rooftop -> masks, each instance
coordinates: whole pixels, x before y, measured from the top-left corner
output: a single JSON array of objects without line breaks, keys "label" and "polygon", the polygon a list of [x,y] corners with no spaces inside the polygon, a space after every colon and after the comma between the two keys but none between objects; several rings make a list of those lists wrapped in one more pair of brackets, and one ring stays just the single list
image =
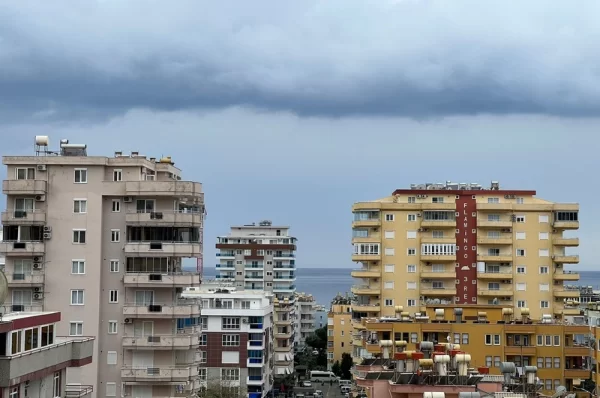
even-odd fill
[{"label": "rooftop", "polygon": [[431,193],[446,191],[465,191],[469,192],[478,191],[482,191],[482,193],[486,191],[491,192],[504,193],[511,193],[525,195],[535,195],[537,191],[527,190],[501,190],[499,181],[491,181],[489,187],[487,188],[478,183],[468,183],[464,182],[460,183],[456,183],[449,180],[444,183],[431,183],[411,184],[409,189],[396,189],[392,195],[416,193],[420,193],[423,191],[432,191]]}]

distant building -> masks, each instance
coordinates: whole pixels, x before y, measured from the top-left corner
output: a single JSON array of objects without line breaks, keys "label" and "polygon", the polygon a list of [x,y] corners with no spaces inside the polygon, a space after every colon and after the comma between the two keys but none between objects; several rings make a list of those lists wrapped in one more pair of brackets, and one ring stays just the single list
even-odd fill
[{"label": "distant building", "polygon": [[[327,323],[327,335],[328,339],[327,348],[327,357],[328,369],[331,369],[332,365],[337,361],[341,362],[343,353],[352,354],[353,349],[352,342],[353,338],[352,334],[353,330],[352,321],[351,302],[351,298],[338,295],[332,301],[330,310],[328,314]],[[360,341],[360,335],[356,339]]]},{"label": "distant building", "polygon": [[[238,394],[247,393],[249,398],[263,398],[270,392],[273,386],[272,368],[274,367],[273,354],[273,293],[256,290],[243,291],[227,284],[209,282],[198,287],[192,287],[183,291],[182,298],[195,299],[202,303],[202,315],[199,320],[202,331],[200,338],[200,380],[203,388],[219,385],[223,388],[232,389]],[[180,320],[180,327],[194,326],[196,319]]]},{"label": "distant building", "polygon": [[314,333],[315,329],[315,309],[316,303],[314,298],[311,294],[301,293],[296,293],[295,296],[296,314],[295,323],[295,346],[296,350],[304,350],[306,338]]}]

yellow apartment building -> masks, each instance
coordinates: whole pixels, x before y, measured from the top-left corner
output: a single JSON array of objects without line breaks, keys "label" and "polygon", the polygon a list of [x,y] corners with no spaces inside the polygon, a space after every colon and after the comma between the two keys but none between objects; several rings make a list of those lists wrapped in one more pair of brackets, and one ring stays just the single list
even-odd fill
[{"label": "yellow apartment building", "polygon": [[[468,304],[463,306],[449,305],[423,306],[416,316],[396,307],[396,319],[384,318],[363,318],[359,326],[364,358],[374,357],[385,358],[382,352],[386,347],[381,342],[392,341],[388,358],[394,358],[394,352],[419,350],[419,343],[427,341],[435,344],[449,343],[454,345],[453,349],[470,353],[470,368],[487,368],[490,375],[500,375],[500,363],[512,362],[517,366],[535,366],[545,394],[551,395],[558,385],[563,385],[570,391],[577,391],[582,381],[591,377],[598,383],[597,360],[600,355],[597,342],[600,337],[600,328],[583,325],[575,325],[554,319],[548,314],[541,321],[531,320],[528,308],[514,311],[512,307],[504,308],[492,305],[480,305]],[[370,367],[357,365],[364,379]]]},{"label": "yellow apartment building", "polygon": [[328,338],[327,347],[327,357],[328,369],[330,369],[337,360],[341,362],[343,353],[353,354],[353,332],[351,306],[351,298],[338,295],[333,299],[330,310],[328,313],[327,334]]},{"label": "yellow apartment building", "polygon": [[579,280],[579,274],[568,270],[568,266],[579,263],[579,257],[571,252],[579,243],[579,239],[570,234],[579,228],[578,212],[580,205],[554,203],[535,197],[536,191],[500,189],[499,182],[493,181],[488,189],[478,184],[451,183],[437,184],[412,184],[409,189],[397,189],[391,196],[373,201],[355,203],[352,209],[354,218],[352,225],[353,260],[360,266],[351,273],[356,280],[351,292],[357,297],[353,305],[353,318],[393,316],[395,306],[401,305],[412,314],[425,304],[495,305],[516,309],[529,308],[533,319],[541,319],[542,315],[549,314],[557,318],[578,313],[575,304],[579,297],[579,291],[568,284]]}]

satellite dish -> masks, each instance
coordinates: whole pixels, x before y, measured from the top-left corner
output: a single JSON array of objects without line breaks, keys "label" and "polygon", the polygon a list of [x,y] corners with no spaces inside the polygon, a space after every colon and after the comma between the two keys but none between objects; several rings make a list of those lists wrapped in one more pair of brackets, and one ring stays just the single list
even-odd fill
[{"label": "satellite dish", "polygon": [[562,386],[558,386],[555,391],[555,392],[552,396],[552,398],[557,398],[563,396],[567,391],[566,387]]},{"label": "satellite dish", "polygon": [[6,299],[8,295],[8,282],[6,277],[3,271],[0,271],[0,306],[2,306],[6,300]]}]

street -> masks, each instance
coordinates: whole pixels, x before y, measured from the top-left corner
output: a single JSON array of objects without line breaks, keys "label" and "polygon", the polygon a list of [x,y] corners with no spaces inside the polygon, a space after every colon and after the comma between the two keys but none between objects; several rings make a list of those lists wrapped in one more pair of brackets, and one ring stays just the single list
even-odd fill
[{"label": "street", "polygon": [[341,393],[339,384],[335,382],[330,386],[328,381],[325,385],[321,385],[321,383],[312,383],[312,387],[294,387],[293,392],[294,392],[294,396],[299,393],[304,394],[306,398],[313,398],[313,392],[318,390],[322,391],[324,398],[344,398],[344,395]]}]

